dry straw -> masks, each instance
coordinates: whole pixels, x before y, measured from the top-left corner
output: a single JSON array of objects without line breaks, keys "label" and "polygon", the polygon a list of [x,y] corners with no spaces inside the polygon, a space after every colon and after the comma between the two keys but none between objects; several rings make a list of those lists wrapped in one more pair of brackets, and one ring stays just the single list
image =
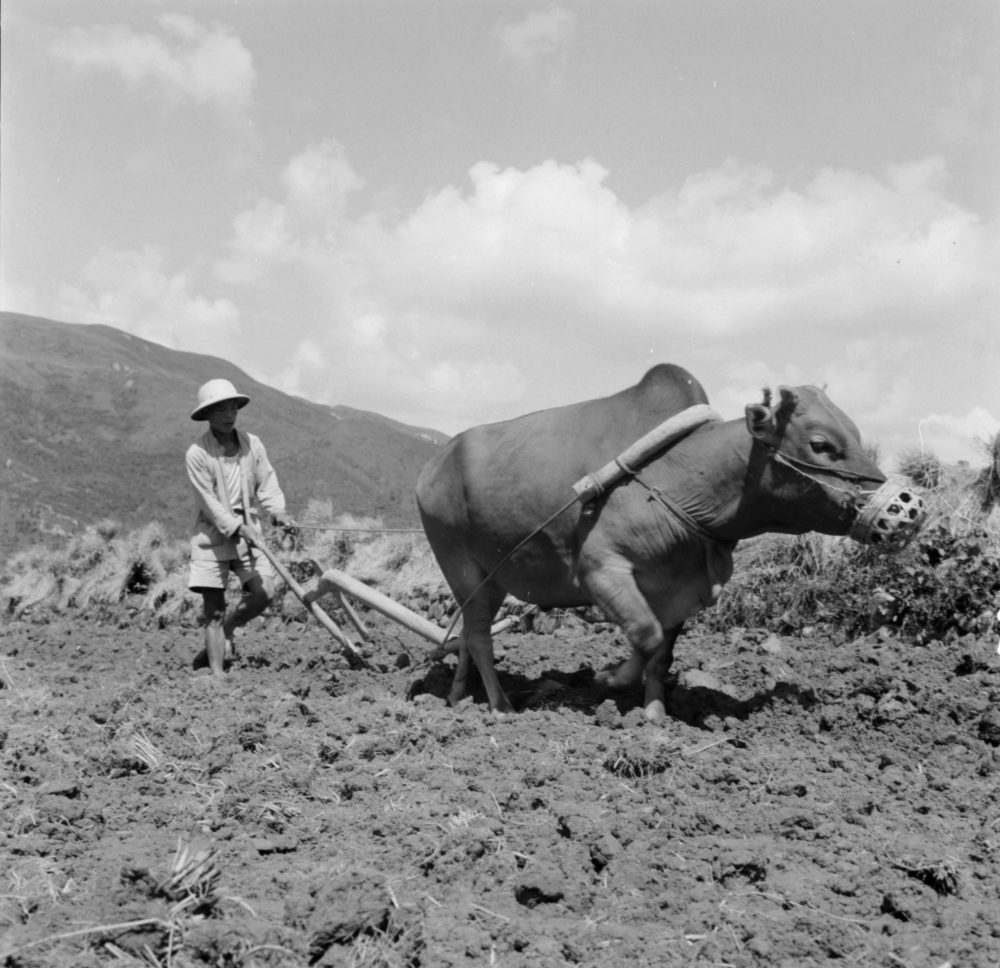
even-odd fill
[{"label": "dry straw", "polygon": [[[126,534],[116,521],[108,519],[67,540],[63,548],[32,547],[12,557],[0,571],[0,612],[13,617],[85,609],[89,614],[114,613],[124,604],[166,625],[199,618],[201,601],[186,588],[188,551],[186,540],[171,541],[157,522]],[[425,536],[412,529],[386,528],[381,518],[334,513],[332,502],[312,500],[301,517],[303,529],[295,545],[283,548],[282,558],[300,583],[312,578],[310,561],[343,571],[411,608],[435,611],[427,616],[436,622],[454,606]],[[821,598],[852,569],[859,550],[852,542],[811,533],[797,538],[770,534],[741,543],[736,550],[736,572],[717,607],[704,614],[710,624],[766,625],[784,615],[822,613]],[[938,526],[955,535],[978,535],[984,538],[984,554],[1000,555],[1000,482],[993,482],[994,465],[981,471],[946,467],[922,449],[901,458],[899,471],[921,488],[929,511],[925,532]],[[279,596],[272,611],[301,620],[303,608],[292,596]],[[264,534],[271,548],[282,548],[283,534]]]}]

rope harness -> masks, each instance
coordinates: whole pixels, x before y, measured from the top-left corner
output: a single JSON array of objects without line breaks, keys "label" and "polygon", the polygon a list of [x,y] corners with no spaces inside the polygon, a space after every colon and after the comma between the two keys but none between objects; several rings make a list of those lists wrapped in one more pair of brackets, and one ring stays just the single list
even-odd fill
[{"label": "rope harness", "polygon": [[[855,502],[863,495],[867,496],[878,492],[864,492],[858,485],[862,480],[880,483],[877,478],[852,472],[829,468],[797,458],[789,456],[756,434],[751,433],[752,438],[766,449],[775,462],[787,467],[813,483],[848,496]],[[635,481],[650,493],[650,499],[655,501],[693,536],[707,542],[733,545],[737,541],[722,537],[700,522],[690,513],[661,489],[650,485],[641,478],[638,471],[634,470],[618,459],[617,464],[626,476]],[[855,482],[856,486],[849,489],[822,480],[809,473],[805,468],[829,474],[842,480]]]},{"label": "rope harness", "polygon": [[639,476],[638,472],[629,471],[628,475],[651,494],[650,500],[656,501],[671,516],[675,519],[693,536],[707,542],[725,545],[735,545],[736,540],[723,538],[702,524],[681,506],[668,497],[664,491],[648,484]]}]

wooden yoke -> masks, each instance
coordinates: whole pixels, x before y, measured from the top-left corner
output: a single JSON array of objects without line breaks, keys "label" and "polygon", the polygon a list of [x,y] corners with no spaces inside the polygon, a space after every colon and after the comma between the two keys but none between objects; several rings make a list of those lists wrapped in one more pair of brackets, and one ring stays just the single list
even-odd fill
[{"label": "wooden yoke", "polygon": [[699,404],[688,408],[663,422],[636,441],[617,457],[595,472],[587,475],[574,484],[572,489],[580,503],[586,503],[601,495],[608,487],[656,452],[666,447],[705,423],[721,420],[719,414],[706,404]]}]

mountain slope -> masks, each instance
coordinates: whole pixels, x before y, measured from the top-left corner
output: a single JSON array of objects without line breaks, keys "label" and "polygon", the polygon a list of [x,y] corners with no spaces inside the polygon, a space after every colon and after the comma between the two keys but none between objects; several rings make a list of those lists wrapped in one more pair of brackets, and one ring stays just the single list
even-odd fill
[{"label": "mountain slope", "polygon": [[311,498],[331,500],[334,512],[382,516],[387,526],[416,526],[419,521],[412,492],[420,468],[447,437],[430,430],[409,427],[385,417],[345,407],[325,407],[283,393],[254,380],[232,364],[218,358],[172,350],[104,325],[72,325],[11,313],[0,313],[0,556],[40,540],[111,516],[132,528],[158,519],[173,537],[185,535],[194,510],[183,462],[187,445],[207,427],[189,419],[199,385],[214,377],[226,377],[251,398],[238,426],[261,437],[285,491],[291,514],[301,513]]}]

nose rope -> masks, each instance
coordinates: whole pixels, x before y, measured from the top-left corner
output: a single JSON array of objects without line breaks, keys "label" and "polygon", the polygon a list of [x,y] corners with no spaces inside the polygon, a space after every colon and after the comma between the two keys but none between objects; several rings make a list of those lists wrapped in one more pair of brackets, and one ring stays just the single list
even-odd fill
[{"label": "nose rope", "polygon": [[[826,488],[846,495],[856,500],[859,496],[865,493],[860,487],[860,481],[866,480],[878,483],[875,479],[864,475],[850,475],[831,469],[827,472],[846,481],[854,480],[856,482],[854,487],[850,489],[821,480],[797,466],[797,459],[792,459],[773,446],[765,444],[775,461],[785,466],[814,483]],[[806,462],[801,462],[806,466],[815,467],[822,471],[827,470],[819,465],[813,465]]]},{"label": "nose rope", "polygon": [[825,466],[787,455],[774,445],[765,440],[761,435],[751,432],[750,436],[764,447],[779,462],[797,471],[804,476],[828,487],[834,486],[813,478],[801,468],[807,468],[825,474],[831,475],[845,481],[859,483],[863,481],[868,481],[879,485],[883,482],[872,476]]}]

